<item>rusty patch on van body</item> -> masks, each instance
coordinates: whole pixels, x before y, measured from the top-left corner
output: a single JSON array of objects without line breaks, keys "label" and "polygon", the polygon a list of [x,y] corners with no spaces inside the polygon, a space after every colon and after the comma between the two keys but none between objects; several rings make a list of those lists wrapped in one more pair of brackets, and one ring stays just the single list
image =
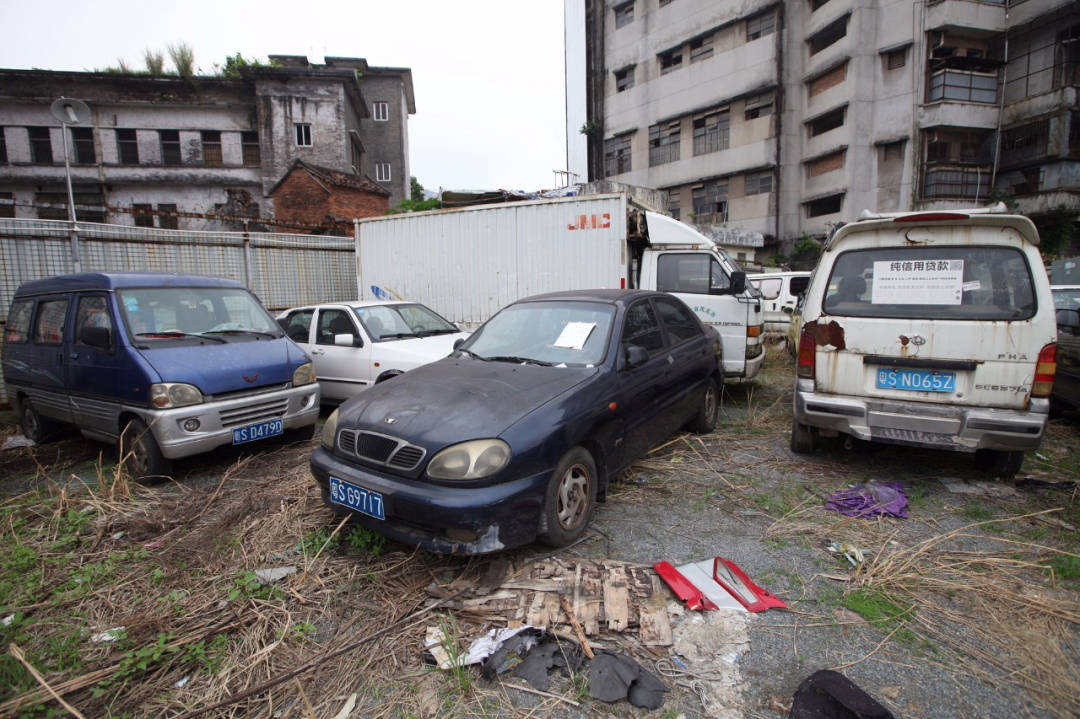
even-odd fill
[{"label": "rusty patch on van body", "polygon": [[825,346],[830,345],[839,351],[846,349],[845,336],[845,330],[835,320],[831,321],[827,324],[820,324],[816,319],[804,325],[803,331],[808,332],[817,346]]}]

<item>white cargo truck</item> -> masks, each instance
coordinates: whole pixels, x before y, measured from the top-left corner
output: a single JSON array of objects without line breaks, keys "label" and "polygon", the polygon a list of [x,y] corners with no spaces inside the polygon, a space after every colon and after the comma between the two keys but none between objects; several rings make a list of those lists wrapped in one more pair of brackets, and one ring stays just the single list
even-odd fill
[{"label": "white cargo truck", "polygon": [[494,204],[359,220],[356,225],[356,249],[359,299],[405,299],[426,304],[462,328],[475,328],[504,306],[523,297],[548,292],[596,288],[636,288],[665,291],[679,297],[722,336],[724,376],[749,379],[757,374],[763,362],[761,301],[747,285],[745,273],[715,243],[687,225],[637,204],[622,192],[564,198]]}]

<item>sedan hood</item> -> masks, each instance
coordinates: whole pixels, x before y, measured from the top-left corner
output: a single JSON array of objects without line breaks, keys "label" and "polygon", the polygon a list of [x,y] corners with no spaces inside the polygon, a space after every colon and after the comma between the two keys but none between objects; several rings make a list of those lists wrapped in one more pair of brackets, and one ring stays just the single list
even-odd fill
[{"label": "sedan hood", "polygon": [[282,383],[291,381],[293,370],[305,360],[301,351],[290,341],[284,338],[273,339],[261,338],[256,340],[176,346],[164,346],[140,350],[141,355],[150,363],[163,382],[181,382],[195,385],[203,394],[212,395]]},{"label": "sedan hood", "polygon": [[470,439],[494,437],[531,412],[597,373],[597,368],[546,367],[460,358],[448,358],[419,368],[375,386],[341,406],[340,426],[364,429],[403,438],[431,449]]},{"label": "sedan hood", "polygon": [[452,353],[454,342],[468,337],[469,333],[459,332],[457,333],[374,343],[373,348],[373,359],[395,369],[408,370],[446,357]]}]

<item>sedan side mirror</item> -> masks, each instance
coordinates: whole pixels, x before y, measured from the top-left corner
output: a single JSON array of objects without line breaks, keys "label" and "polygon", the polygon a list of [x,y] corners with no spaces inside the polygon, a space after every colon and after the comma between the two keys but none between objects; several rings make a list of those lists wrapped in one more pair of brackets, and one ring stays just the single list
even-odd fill
[{"label": "sedan side mirror", "polygon": [[1076,335],[1080,330],[1080,310],[1072,309],[1058,309],[1056,312],[1056,321],[1059,329],[1069,329],[1071,334]]},{"label": "sedan side mirror", "polygon": [[648,352],[645,348],[638,345],[629,345],[625,348],[624,361],[624,367],[628,369],[633,369],[641,366],[648,362],[649,358]]},{"label": "sedan side mirror", "polygon": [[453,346],[454,351],[458,350],[464,343],[464,338],[459,338],[454,341]]},{"label": "sedan side mirror", "polygon": [[358,334],[348,334],[334,334],[334,343],[336,346],[355,347],[363,347],[363,340]]}]

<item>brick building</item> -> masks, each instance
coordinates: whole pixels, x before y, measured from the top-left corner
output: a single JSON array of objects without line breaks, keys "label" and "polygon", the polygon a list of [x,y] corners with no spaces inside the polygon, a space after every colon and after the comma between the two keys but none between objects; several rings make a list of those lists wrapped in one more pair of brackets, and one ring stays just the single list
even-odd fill
[{"label": "brick building", "polygon": [[275,219],[288,223],[317,224],[335,227],[351,233],[353,218],[380,216],[389,208],[390,191],[366,177],[314,165],[297,159],[283,177],[267,194],[275,206]]},{"label": "brick building", "polygon": [[0,202],[0,216],[67,219],[62,127],[50,113],[50,104],[60,96],[82,99],[91,107],[91,122],[67,128],[75,203],[81,220],[188,229],[220,229],[218,221],[186,216],[182,213],[276,218],[271,191],[298,160],[331,173],[354,176],[356,185],[378,184],[387,194],[372,193],[393,205],[409,197],[408,116],[416,113],[410,69],[370,67],[364,59],[325,57],[325,64],[310,64],[305,56],[271,55],[271,65],[243,69],[239,78],[156,76],[141,74],[0,69]]}]

